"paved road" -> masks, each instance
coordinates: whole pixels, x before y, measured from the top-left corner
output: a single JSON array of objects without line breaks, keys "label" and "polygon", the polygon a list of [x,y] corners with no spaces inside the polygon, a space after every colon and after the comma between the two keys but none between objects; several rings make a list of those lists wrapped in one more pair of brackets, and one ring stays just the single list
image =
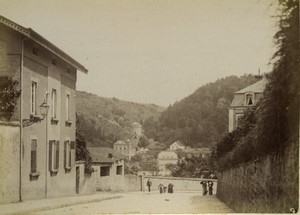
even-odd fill
[{"label": "paved road", "polygon": [[179,213],[233,213],[233,211],[224,203],[217,199],[215,195],[211,196],[202,196],[196,192],[179,192],[171,194],[160,194],[156,192],[149,193],[145,192],[141,192],[137,193],[127,193],[123,194],[123,198],[115,199],[94,203],[84,204],[47,211],[37,212],[36,214],[46,215],[59,214],[82,214],[117,213],[127,213],[131,214],[138,213],[148,214],[153,213],[172,213],[170,214]]}]

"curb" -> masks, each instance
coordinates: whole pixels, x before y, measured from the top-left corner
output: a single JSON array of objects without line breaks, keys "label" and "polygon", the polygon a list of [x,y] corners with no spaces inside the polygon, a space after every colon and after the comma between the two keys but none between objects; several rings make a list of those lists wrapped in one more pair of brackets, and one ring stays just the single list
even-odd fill
[{"label": "curb", "polygon": [[55,205],[44,206],[39,208],[34,208],[21,211],[17,212],[6,213],[6,215],[21,215],[34,213],[36,212],[50,210],[57,209],[61,208],[66,207],[83,204],[93,203],[95,202],[99,202],[107,200],[122,198],[124,196],[120,195],[119,196],[107,197],[103,197],[94,199],[84,200],[80,201],[80,200],[68,203],[57,205],[53,204]]}]

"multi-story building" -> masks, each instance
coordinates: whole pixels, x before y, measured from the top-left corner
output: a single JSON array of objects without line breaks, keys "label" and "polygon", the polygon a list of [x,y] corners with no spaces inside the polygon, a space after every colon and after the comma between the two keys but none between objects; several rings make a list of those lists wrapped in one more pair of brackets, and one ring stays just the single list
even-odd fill
[{"label": "multi-story building", "polygon": [[77,70],[87,73],[87,69],[71,57],[30,28],[25,28],[0,15],[0,78],[12,78],[18,82],[17,88],[20,92],[12,117],[5,122],[0,122],[0,144],[2,148],[0,152],[0,160],[1,164],[0,171],[1,178],[0,183],[0,203],[13,202],[22,200],[43,198],[76,194],[75,182],[77,173],[74,167],[75,159],[75,131],[76,127],[75,106],[75,95],[77,75]]},{"label": "multi-story building", "polygon": [[267,82],[266,78],[262,78],[262,79],[255,83],[249,86],[234,93],[234,97],[231,104],[229,108],[229,132],[231,132],[237,128],[238,124],[240,118],[243,117],[244,113],[245,110],[250,107],[255,106],[259,99],[262,97],[265,86]]},{"label": "multi-story building", "polygon": [[164,176],[170,175],[171,172],[167,167],[168,164],[177,164],[178,160],[178,157],[176,153],[175,152],[167,151],[162,151],[158,154],[157,159],[157,160],[159,171],[158,175],[166,175]]},{"label": "multi-story building", "polygon": [[132,140],[127,139],[126,141],[120,140],[119,140],[113,144],[113,149],[120,153],[124,155],[125,155],[130,161],[132,156],[136,155],[138,147],[137,144],[138,139],[130,139]]}]

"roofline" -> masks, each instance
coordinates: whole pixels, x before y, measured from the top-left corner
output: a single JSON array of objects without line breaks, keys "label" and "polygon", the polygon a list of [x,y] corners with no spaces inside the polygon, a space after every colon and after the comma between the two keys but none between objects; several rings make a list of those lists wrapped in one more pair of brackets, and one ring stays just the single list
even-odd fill
[{"label": "roofline", "polygon": [[28,38],[37,43],[46,49],[54,54],[58,57],[62,59],[67,63],[73,66],[78,70],[86,74],[88,73],[88,70],[82,65],[77,61],[63,51],[36,32],[30,28],[26,28],[4,17],[0,15],[0,23],[1,23],[10,28],[18,32],[24,36]]}]

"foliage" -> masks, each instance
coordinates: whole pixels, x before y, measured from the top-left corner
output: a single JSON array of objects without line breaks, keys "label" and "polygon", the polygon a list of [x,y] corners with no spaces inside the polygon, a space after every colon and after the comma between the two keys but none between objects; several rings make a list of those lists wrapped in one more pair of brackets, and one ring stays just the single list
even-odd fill
[{"label": "foliage", "polygon": [[190,157],[186,157],[182,159],[178,162],[177,166],[173,167],[172,165],[172,170],[171,175],[175,177],[183,177],[198,178],[200,177],[209,178],[209,175],[214,172],[213,171],[209,166],[209,158],[202,158],[201,156],[197,157],[196,156],[192,156]]},{"label": "foliage", "polygon": [[19,96],[21,92],[18,88],[18,81],[11,78],[5,77],[0,79],[0,110],[1,114],[5,114],[5,117],[9,120],[12,116],[14,112],[15,107],[17,103],[17,99]]},{"label": "foliage", "polygon": [[150,143],[147,137],[148,136],[142,135],[141,135],[139,139],[138,146],[138,147],[142,148],[146,148]]},{"label": "foliage", "polygon": [[213,83],[206,84],[195,91],[194,93],[180,101],[168,107],[161,115],[158,121],[150,118],[144,121],[143,127],[147,136],[154,139],[169,145],[173,142],[179,140],[192,147],[204,147],[209,146],[210,143],[219,141],[226,133],[228,129],[228,108],[233,97],[233,93],[255,82],[255,77],[251,75],[245,75],[240,77],[232,76],[220,79]]},{"label": "foliage", "polygon": [[130,137],[131,125],[135,121],[141,123],[148,118],[158,119],[161,112],[164,108],[151,104],[141,104],[123,101],[115,98],[105,98],[89,93],[78,91],[76,93],[76,105],[77,113],[82,125],[82,131],[86,136],[89,145],[96,146],[105,146],[112,147],[113,143],[120,139],[126,139]]},{"label": "foliage", "polygon": [[299,87],[300,80],[299,61],[299,40],[298,36],[299,30],[299,0],[279,0],[281,13],[279,23],[279,29],[274,38],[278,49],[274,56],[274,60],[273,69],[271,73],[267,75],[268,82],[265,89],[263,98],[257,105],[256,109],[247,112],[246,116],[242,120],[241,126],[235,131],[230,133],[219,142],[216,151],[218,162],[218,167],[220,171],[228,168],[234,167],[242,163],[252,161],[258,157],[274,152],[277,153],[283,150],[287,144],[291,141],[297,142],[298,135],[299,105],[298,93],[300,92]]},{"label": "foliage", "polygon": [[76,116],[76,161],[85,161],[85,173],[92,173],[93,169],[92,168],[92,160],[89,152],[86,146],[86,139],[84,135],[81,130],[81,125],[79,120]]}]

